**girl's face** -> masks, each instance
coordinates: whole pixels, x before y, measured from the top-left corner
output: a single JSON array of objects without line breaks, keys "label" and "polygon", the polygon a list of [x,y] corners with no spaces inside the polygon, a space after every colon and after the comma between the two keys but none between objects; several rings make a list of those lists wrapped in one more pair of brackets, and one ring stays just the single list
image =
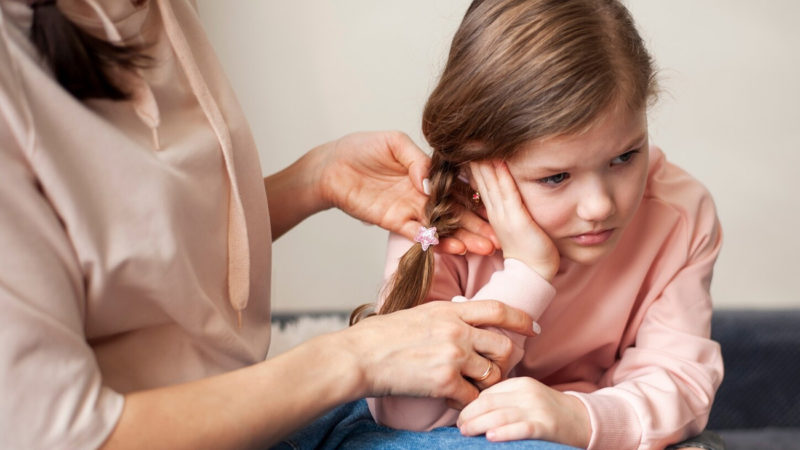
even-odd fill
[{"label": "girl's face", "polygon": [[611,108],[593,126],[583,133],[527,142],[508,164],[526,206],[534,220],[554,242],[562,257],[581,264],[593,264],[614,248],[625,228],[632,218],[643,196],[648,170],[648,142],[646,109],[631,112],[626,108]]}]

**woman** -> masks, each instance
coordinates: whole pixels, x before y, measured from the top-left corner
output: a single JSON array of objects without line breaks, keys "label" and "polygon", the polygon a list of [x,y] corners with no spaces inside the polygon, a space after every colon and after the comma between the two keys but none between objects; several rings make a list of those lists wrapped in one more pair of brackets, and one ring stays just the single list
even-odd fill
[{"label": "woman", "polygon": [[[335,205],[355,217],[406,235],[414,234],[425,198],[422,177],[428,170],[428,159],[401,133],[355,134],[316,148],[285,170],[263,180],[250,131],[204,35],[194,9],[186,1],[6,0],[0,1],[0,205],[0,396],[0,448],[237,447],[273,442],[336,404],[368,395],[403,394],[442,397],[462,406],[477,396],[477,388],[463,377],[477,377],[491,359],[499,364],[509,357],[510,341],[473,325],[493,325],[532,335],[530,318],[496,302],[467,305],[436,305],[365,321],[359,326],[312,340],[273,360],[263,362],[269,343],[270,242],[310,215]],[[472,216],[445,250],[490,252],[493,246],[485,223]]]}]

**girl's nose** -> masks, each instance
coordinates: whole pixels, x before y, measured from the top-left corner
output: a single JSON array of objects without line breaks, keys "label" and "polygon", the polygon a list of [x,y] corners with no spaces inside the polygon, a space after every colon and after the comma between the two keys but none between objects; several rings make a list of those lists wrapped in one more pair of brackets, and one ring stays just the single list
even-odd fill
[{"label": "girl's nose", "polygon": [[615,203],[612,194],[607,187],[600,182],[595,182],[583,189],[577,207],[577,214],[583,221],[599,223],[605,221],[615,213]]}]

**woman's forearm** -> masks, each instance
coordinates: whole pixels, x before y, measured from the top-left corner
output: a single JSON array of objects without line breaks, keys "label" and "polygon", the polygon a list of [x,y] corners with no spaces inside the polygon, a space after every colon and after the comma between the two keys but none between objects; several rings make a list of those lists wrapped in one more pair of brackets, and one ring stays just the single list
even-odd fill
[{"label": "woman's forearm", "polygon": [[322,174],[324,154],[318,146],[289,166],[282,170],[265,178],[264,183],[267,194],[272,234],[272,239],[275,240],[309,216],[332,206],[324,200],[319,188],[319,184]]},{"label": "woman's forearm", "polygon": [[362,396],[363,382],[358,363],[340,339],[341,332],[316,338],[273,359],[229,373],[185,384],[127,394],[122,415],[115,429],[105,443],[104,448],[216,448],[242,448],[266,446],[289,434],[336,405]]},{"label": "woman's forearm", "polygon": [[489,357],[502,366],[509,356],[511,342],[505,337],[477,327],[495,326],[531,336],[532,320],[521,311],[510,308],[498,302],[477,301],[467,303],[433,302],[410,309],[366,319],[349,328],[317,337],[277,357],[244,369],[189,383],[127,394],[121,417],[104,448],[238,448],[270,445],[336,405],[365,396],[404,395],[452,399],[456,404],[465,405],[478,395],[477,388],[461,376],[475,378],[484,371]]}]

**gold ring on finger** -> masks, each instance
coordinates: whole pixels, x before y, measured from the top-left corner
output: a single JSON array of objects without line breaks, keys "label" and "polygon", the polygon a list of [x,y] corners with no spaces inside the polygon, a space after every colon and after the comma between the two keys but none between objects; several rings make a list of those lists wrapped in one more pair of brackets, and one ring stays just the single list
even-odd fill
[{"label": "gold ring on finger", "polygon": [[494,364],[490,361],[489,360],[489,365],[485,371],[480,377],[476,378],[475,377],[475,381],[483,381],[487,379],[491,373],[493,365]]}]

